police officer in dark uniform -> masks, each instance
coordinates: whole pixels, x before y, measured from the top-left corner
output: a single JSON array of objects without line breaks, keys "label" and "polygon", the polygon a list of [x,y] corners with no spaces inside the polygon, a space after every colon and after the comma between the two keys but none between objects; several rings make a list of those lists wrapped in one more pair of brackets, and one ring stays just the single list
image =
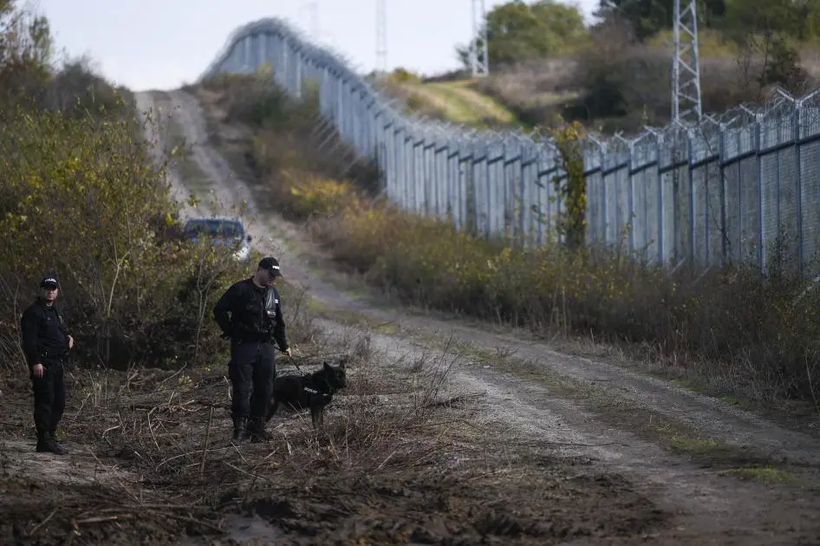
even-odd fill
[{"label": "police officer in dark uniform", "polygon": [[274,285],[281,273],[278,261],[270,256],[259,261],[257,269],[252,277],[239,281],[230,286],[213,308],[214,317],[223,333],[222,337],[231,339],[231,360],[229,364],[229,375],[232,382],[232,414],[234,427],[232,441],[236,443],[249,438],[253,442],[266,440],[265,419],[270,403],[275,375],[275,340],[283,354],[291,355],[281,310],[280,296]]},{"label": "police officer in dark uniform", "polygon": [[21,319],[22,346],[30,371],[34,396],[34,418],[37,435],[36,451],[65,454],[67,450],[56,441],[55,432],[62,417],[65,406],[64,367],[69,352],[75,341],[67,332],[62,317],[54,305],[59,293],[59,284],[55,276],[46,276],[40,284],[40,292],[36,301],[23,312]]}]

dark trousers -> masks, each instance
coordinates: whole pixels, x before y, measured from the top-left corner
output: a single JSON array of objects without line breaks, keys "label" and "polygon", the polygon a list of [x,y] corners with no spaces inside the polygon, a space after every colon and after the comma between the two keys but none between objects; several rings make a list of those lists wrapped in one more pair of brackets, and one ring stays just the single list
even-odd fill
[{"label": "dark trousers", "polygon": [[272,397],[273,383],[276,374],[275,365],[275,349],[273,343],[269,342],[261,343],[239,343],[233,342],[231,348],[231,361],[229,365],[229,374],[232,384],[232,405],[231,409],[233,418],[247,418],[264,421]]},{"label": "dark trousers", "polygon": [[38,378],[31,375],[34,397],[34,417],[35,425],[38,435],[47,432],[54,433],[63,415],[66,399],[64,381],[64,369],[62,361],[43,361],[44,372],[42,376]]}]

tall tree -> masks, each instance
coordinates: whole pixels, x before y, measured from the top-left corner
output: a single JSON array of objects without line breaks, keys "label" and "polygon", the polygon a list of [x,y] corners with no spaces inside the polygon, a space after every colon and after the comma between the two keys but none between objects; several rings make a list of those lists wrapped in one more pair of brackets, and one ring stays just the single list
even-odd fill
[{"label": "tall tree", "polygon": [[[781,33],[797,38],[803,38],[806,28],[804,14],[801,9],[801,3],[790,0],[726,0],[726,8],[725,29],[735,37],[740,40],[750,33]],[[809,2],[803,2],[803,6],[808,6]]]},{"label": "tall tree", "polygon": [[[674,0],[599,0],[599,8],[595,15],[601,18],[618,17],[625,19],[630,23],[636,36],[640,41],[644,41],[661,31],[672,28],[674,13]],[[716,28],[720,26],[726,13],[726,2],[731,0],[697,0],[697,9],[699,28]],[[685,5],[687,0],[680,0]]]},{"label": "tall tree", "polygon": [[53,59],[53,40],[48,20],[44,17],[19,9],[14,0],[0,0],[0,95],[7,99],[17,100],[25,96],[32,87],[39,87],[49,80],[51,73],[51,63]]},{"label": "tall tree", "polygon": [[[496,7],[488,13],[484,27],[487,32],[490,62],[493,66],[547,57],[573,48],[583,43],[588,37],[582,15],[577,8],[560,3],[555,0],[541,0],[528,5],[522,0],[513,0]],[[469,46],[457,47],[457,54],[464,66],[469,66]]]},{"label": "tall tree", "polygon": [[760,91],[765,87],[772,84],[782,85],[794,93],[803,93],[809,80],[808,75],[801,65],[800,56],[792,41],[808,39],[816,20],[811,15],[810,8],[817,6],[818,2],[787,0],[727,0],[726,33],[742,46],[743,59],[749,70],[753,58],[762,59],[761,73],[754,78],[758,82]]}]

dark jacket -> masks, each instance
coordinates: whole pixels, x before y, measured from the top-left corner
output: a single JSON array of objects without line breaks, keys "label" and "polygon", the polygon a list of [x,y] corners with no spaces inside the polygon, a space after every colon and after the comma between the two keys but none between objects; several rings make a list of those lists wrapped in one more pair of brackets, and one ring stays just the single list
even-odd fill
[{"label": "dark jacket", "polygon": [[231,337],[233,341],[244,342],[269,341],[273,338],[283,352],[289,348],[286,332],[286,325],[282,315],[279,292],[274,287],[260,288],[254,284],[252,278],[233,283],[213,307],[214,318],[223,332]]},{"label": "dark jacket", "polygon": [[47,306],[42,300],[38,299],[23,312],[21,319],[22,347],[29,367],[46,362],[60,359],[66,356],[69,350],[68,343],[68,334],[61,316],[55,306]]}]

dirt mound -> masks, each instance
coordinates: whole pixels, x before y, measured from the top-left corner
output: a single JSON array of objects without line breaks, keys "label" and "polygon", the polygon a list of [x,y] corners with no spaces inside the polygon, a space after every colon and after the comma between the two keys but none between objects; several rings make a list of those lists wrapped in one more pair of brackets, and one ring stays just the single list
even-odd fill
[{"label": "dirt mound", "polygon": [[626,481],[614,476],[581,475],[568,478],[560,468],[516,467],[497,471],[490,469],[449,470],[431,469],[369,476],[337,478],[326,476],[306,480],[305,484],[279,488],[244,502],[238,499],[237,513],[264,521],[279,537],[277,544],[448,544],[553,544],[584,537],[637,537],[664,524],[667,517],[645,499],[634,493]]}]

